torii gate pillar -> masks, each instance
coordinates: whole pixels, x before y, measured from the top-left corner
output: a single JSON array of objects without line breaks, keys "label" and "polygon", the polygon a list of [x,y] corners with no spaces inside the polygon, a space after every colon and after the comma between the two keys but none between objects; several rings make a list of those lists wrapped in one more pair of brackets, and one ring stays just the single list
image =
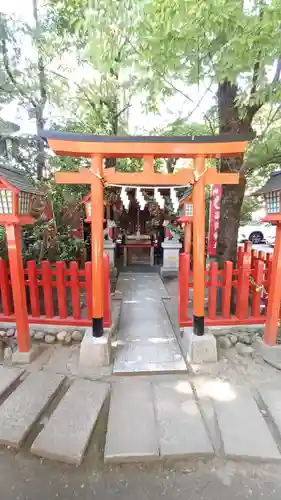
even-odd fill
[{"label": "torii gate pillar", "polygon": [[199,156],[194,159],[195,172],[195,176],[200,179],[194,184],[193,191],[193,257],[194,285],[193,323],[194,331],[195,335],[204,335],[204,294],[205,288],[204,284],[205,272],[205,178],[204,174],[205,164],[205,159],[203,156]]},{"label": "torii gate pillar", "polygon": [[92,214],[91,235],[92,276],[92,298],[93,302],[92,307],[92,319],[93,337],[101,337],[103,333],[104,304],[103,301],[104,280],[103,269],[103,219],[104,203],[103,184],[100,180],[103,174],[103,156],[94,156],[92,159],[92,165],[93,179],[91,185]]}]

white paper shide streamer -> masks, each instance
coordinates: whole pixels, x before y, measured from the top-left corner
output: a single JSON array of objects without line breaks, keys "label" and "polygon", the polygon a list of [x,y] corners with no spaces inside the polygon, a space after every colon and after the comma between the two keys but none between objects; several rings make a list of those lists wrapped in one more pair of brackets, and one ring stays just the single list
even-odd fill
[{"label": "white paper shide streamer", "polygon": [[154,198],[158,205],[159,205],[160,209],[164,209],[165,204],[165,200],[164,198],[159,191],[158,187],[157,189],[156,187],[154,190]]},{"label": "white paper shide streamer", "polygon": [[124,207],[127,211],[129,209],[130,201],[127,194],[126,188],[124,185],[121,190],[120,197]]},{"label": "white paper shide streamer", "polygon": [[144,196],[140,188],[137,188],[136,193],[136,198],[139,204],[141,210],[144,210],[146,203]]},{"label": "white paper shide streamer", "polygon": [[176,191],[173,187],[171,190],[170,188],[170,196],[173,207],[175,214],[178,210],[179,206],[179,202]]}]

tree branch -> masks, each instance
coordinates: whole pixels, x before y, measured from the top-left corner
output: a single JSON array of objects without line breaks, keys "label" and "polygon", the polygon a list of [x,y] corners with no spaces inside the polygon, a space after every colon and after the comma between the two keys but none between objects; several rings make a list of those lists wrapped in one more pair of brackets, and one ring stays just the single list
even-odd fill
[{"label": "tree branch", "polygon": [[259,110],[262,107],[263,103],[261,102],[253,104],[250,104],[252,99],[255,95],[257,91],[257,85],[259,76],[261,52],[259,52],[258,59],[254,64],[252,82],[252,86],[250,92],[249,103],[247,107],[246,117],[245,118],[248,123],[251,124],[253,119],[255,115]]},{"label": "tree branch", "polygon": [[[259,140],[263,139],[272,123],[274,122],[277,115],[281,110],[281,103],[275,110],[273,114],[271,114],[272,112],[272,108],[269,114],[268,119],[266,125],[262,131],[260,135],[258,135]],[[280,117],[279,116],[276,120],[276,121],[280,119]]]},{"label": "tree branch", "polygon": [[[95,104],[88,95],[81,85],[76,82],[73,82],[77,87],[84,95],[87,101],[90,105],[95,112],[96,110],[96,106]],[[47,70],[48,72],[53,74],[67,81],[69,81],[69,79],[68,77],[53,70]]]},{"label": "tree branch", "polygon": [[195,102],[186,94],[178,88],[172,83],[168,80],[167,81],[166,77],[162,75],[164,74],[158,73],[156,70],[156,74],[157,74],[161,77],[164,82],[171,86],[174,90],[180,94],[186,99],[193,103]]},{"label": "tree branch", "polygon": [[[206,88],[203,94],[196,104],[193,110],[188,114],[187,119],[189,119],[196,110],[197,109],[199,108],[200,110],[200,105],[202,101],[206,95],[209,90],[209,89],[210,88]],[[210,83],[210,86],[209,87],[212,85]]]},{"label": "tree branch", "polygon": [[44,64],[43,59],[40,48],[40,44],[38,39],[37,32],[39,28],[38,10],[37,1],[38,0],[33,0],[33,15],[35,22],[36,33],[35,40],[36,50],[37,48],[38,61],[37,65],[38,69],[38,74],[41,102],[41,106],[44,107],[46,103],[47,99],[46,81]]},{"label": "tree branch", "polygon": [[215,135],[215,130],[213,126],[213,124],[211,120],[208,116],[207,114],[203,114],[203,117],[207,122],[210,128],[211,133],[214,135]]},{"label": "tree branch", "polygon": [[274,86],[279,82],[281,71],[281,56],[280,56],[277,61],[277,65],[276,70],[274,76],[272,80],[272,85]]},{"label": "tree branch", "polygon": [[3,36],[1,43],[1,49],[3,57],[3,62],[6,73],[11,82],[16,88],[19,93],[23,98],[27,100],[32,104],[35,109],[38,105],[37,102],[26,93],[18,83],[12,72],[10,68],[8,53],[8,50],[6,45],[6,41]]},{"label": "tree branch", "polygon": [[116,115],[116,118],[118,118],[128,109],[133,105],[129,103],[128,104],[124,106],[124,108],[119,111]]},{"label": "tree branch", "polygon": [[[250,100],[255,94],[257,90],[257,85],[260,67],[260,61],[257,61],[254,66],[253,73],[252,85],[250,93]],[[265,102],[261,102],[251,105],[249,104],[247,108],[246,119],[247,120],[250,125],[252,121],[256,113],[257,113],[264,103]],[[281,71],[281,56],[277,59],[277,64],[275,73],[272,80],[271,85],[273,88],[276,86],[280,79]]]}]

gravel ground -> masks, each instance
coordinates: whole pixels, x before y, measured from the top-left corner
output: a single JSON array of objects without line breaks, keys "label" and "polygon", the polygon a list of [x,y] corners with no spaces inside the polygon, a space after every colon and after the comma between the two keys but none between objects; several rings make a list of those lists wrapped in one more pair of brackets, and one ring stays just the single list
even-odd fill
[{"label": "gravel ground", "polygon": [[40,461],[32,457],[26,457],[21,454],[14,455],[10,451],[0,452],[0,468],[1,472],[0,497],[6,500],[49,500],[57,498],[61,500],[70,500],[81,498],[88,500],[95,498],[102,500],[110,499],[119,500],[153,500],[162,498],[169,500],[220,500],[257,499],[264,498],[272,500],[281,500],[281,466],[273,465],[253,465],[216,460],[206,463],[192,463],[178,464],[176,468],[172,467],[161,467],[154,465],[144,468],[134,465],[114,469],[94,470],[89,460],[80,468],[73,468],[45,461]]}]

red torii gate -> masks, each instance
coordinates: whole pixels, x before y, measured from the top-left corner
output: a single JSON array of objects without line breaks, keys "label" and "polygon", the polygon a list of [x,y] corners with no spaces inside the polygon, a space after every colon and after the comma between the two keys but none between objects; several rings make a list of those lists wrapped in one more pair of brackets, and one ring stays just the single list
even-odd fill
[{"label": "red torii gate", "polygon": [[[204,271],[205,225],[205,184],[239,184],[239,174],[231,173],[218,173],[215,168],[205,169],[205,158],[219,158],[223,156],[235,156],[243,154],[248,143],[248,139],[239,135],[234,136],[230,139],[223,136],[175,137],[150,137],[138,136],[132,137],[98,136],[50,131],[43,131],[42,136],[48,139],[49,146],[59,155],[91,158],[91,169],[82,168],[77,172],[56,172],[56,179],[57,183],[74,184],[90,184],[91,188],[92,212],[92,248],[93,336],[98,337],[103,335],[103,275],[102,271],[103,257],[103,191],[104,183],[117,185],[147,187],[178,187],[193,183],[193,224],[194,298],[193,317],[194,333],[198,335],[204,335]],[[162,174],[154,171],[154,159],[159,157],[166,158],[194,158],[194,169],[183,169],[172,174]],[[104,168],[104,158],[110,158],[133,157],[143,158],[144,162],[143,171],[130,173],[116,172],[114,168]]]}]

